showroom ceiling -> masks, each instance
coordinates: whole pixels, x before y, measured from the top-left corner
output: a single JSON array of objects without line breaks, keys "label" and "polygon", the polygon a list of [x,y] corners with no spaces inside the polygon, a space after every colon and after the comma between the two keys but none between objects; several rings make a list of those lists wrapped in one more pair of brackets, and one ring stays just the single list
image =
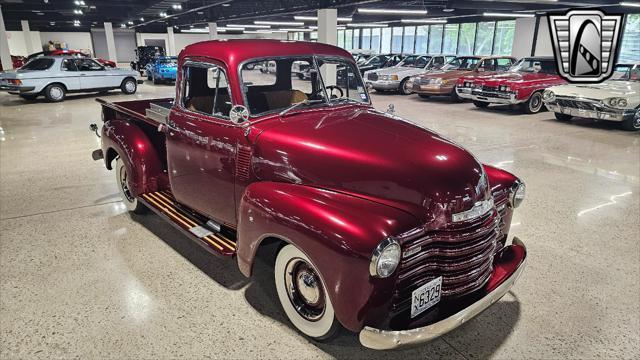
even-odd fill
[{"label": "showroom ceiling", "polygon": [[[459,0],[437,1],[323,0],[211,0],[136,0],[0,0],[5,23],[8,30],[20,30],[20,20],[28,20],[31,30],[44,31],[86,31],[91,27],[102,27],[102,22],[112,22],[115,27],[125,27],[147,32],[165,32],[167,26],[175,26],[177,31],[214,20],[220,26],[235,22],[250,23],[255,20],[294,21],[293,15],[302,15],[313,16],[318,8],[337,8],[339,17],[352,17],[352,23],[384,22],[391,25],[405,19],[444,18],[449,22],[459,22],[476,21],[484,17],[483,12],[540,12],[560,10],[567,8],[605,6],[608,12],[625,12],[640,11],[638,7],[619,6],[620,1],[592,0],[569,1],[559,0],[527,0],[477,1]],[[358,8],[426,10],[427,14],[378,14],[362,13]]]}]

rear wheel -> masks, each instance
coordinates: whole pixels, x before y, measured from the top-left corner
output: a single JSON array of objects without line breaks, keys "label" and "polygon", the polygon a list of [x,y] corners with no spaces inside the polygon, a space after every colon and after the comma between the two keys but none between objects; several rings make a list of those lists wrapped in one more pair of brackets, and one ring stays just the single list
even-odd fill
[{"label": "rear wheel", "polygon": [[331,338],[341,326],[335,317],[334,310],[326,290],[327,289],[318,271],[305,254],[293,245],[288,244],[279,251],[276,260],[274,270],[276,288],[280,302],[287,316],[296,328],[304,334],[316,340],[325,340]]},{"label": "rear wheel", "polygon": [[528,114],[533,114],[537,113],[541,111],[544,104],[542,98],[542,93],[540,92],[536,92],[531,95],[529,99],[524,105],[524,112]]},{"label": "rear wheel", "polygon": [[473,103],[476,107],[480,108],[484,108],[488,107],[489,103],[484,101],[480,101],[474,100]]},{"label": "rear wheel", "polygon": [[571,119],[572,117],[571,115],[555,112],[554,114],[556,119],[559,121],[567,121]]},{"label": "rear wheel", "polygon": [[121,91],[126,94],[128,95],[133,94],[136,92],[137,88],[137,83],[135,79],[131,78],[127,78],[122,82],[121,87]]},{"label": "rear wheel", "polygon": [[135,213],[139,213],[143,212],[145,208],[143,204],[131,193],[128,182],[129,176],[125,165],[123,160],[119,156],[116,160],[115,170],[117,183],[123,203],[124,203],[128,211]]},{"label": "rear wheel", "polygon": [[64,100],[66,95],[66,90],[64,86],[60,84],[49,84],[44,90],[44,95],[47,100],[51,102],[59,102]]}]

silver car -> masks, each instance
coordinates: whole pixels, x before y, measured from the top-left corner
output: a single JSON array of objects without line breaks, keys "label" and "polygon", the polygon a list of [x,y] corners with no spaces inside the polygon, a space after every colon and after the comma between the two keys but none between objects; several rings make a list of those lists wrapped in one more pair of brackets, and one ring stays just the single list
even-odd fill
[{"label": "silver car", "polygon": [[136,92],[137,86],[143,80],[137,80],[138,72],[134,70],[126,70],[114,68],[107,68],[91,58],[81,58],[69,56],[44,56],[35,58],[16,71],[0,72],[0,90],[7,91],[11,94],[16,94],[25,99],[32,100],[41,95],[51,102],[63,101],[67,93],[78,92],[100,92],[119,88],[124,94],[132,94]]},{"label": "silver car", "polygon": [[408,55],[396,66],[380,69],[372,70],[365,72],[364,77],[366,83],[368,87],[380,91],[398,91],[405,96],[412,93],[411,87],[406,86],[407,82],[410,77],[422,74],[432,70],[438,69],[455,56],[439,55]]}]

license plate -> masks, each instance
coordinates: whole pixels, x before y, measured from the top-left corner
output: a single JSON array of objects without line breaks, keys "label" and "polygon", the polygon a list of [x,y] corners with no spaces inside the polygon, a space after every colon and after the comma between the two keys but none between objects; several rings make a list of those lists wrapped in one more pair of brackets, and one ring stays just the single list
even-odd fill
[{"label": "license plate", "polygon": [[440,301],[441,296],[442,276],[435,279],[420,287],[412,292],[411,318],[412,318],[420,314],[436,304]]}]

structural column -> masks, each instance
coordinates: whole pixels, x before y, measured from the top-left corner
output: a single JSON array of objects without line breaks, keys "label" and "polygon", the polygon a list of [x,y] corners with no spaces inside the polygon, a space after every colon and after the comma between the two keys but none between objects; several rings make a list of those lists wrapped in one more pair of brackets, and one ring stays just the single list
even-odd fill
[{"label": "structural column", "polygon": [[209,39],[212,40],[217,40],[218,38],[217,25],[218,24],[214,22],[210,22],[208,23],[209,35]]},{"label": "structural column", "polygon": [[28,53],[29,54],[30,54],[41,51],[42,50],[34,50],[33,44],[33,40],[32,38],[30,29],[29,24],[27,20],[21,20],[21,25],[25,42],[26,49]]},{"label": "structural column", "polygon": [[173,27],[167,27],[167,37],[168,39],[166,52],[168,56],[173,56],[177,55],[176,53],[175,42],[175,38],[174,34]]},{"label": "structural column", "polygon": [[7,70],[13,68],[12,60],[11,59],[9,47],[7,34],[2,14],[2,8],[0,4],[0,59],[3,69]]},{"label": "structural column", "polygon": [[[318,36],[318,42],[332,45],[336,45],[337,41],[337,9],[320,9],[318,12],[318,30],[317,28]],[[320,72],[326,86],[332,85],[336,85],[336,75],[337,67],[334,65],[324,65],[320,68]]]},{"label": "structural column", "polygon": [[111,22],[105,22],[104,24],[105,34],[107,46],[109,60],[110,60],[117,63],[117,56],[115,43],[113,31],[112,24]]}]

